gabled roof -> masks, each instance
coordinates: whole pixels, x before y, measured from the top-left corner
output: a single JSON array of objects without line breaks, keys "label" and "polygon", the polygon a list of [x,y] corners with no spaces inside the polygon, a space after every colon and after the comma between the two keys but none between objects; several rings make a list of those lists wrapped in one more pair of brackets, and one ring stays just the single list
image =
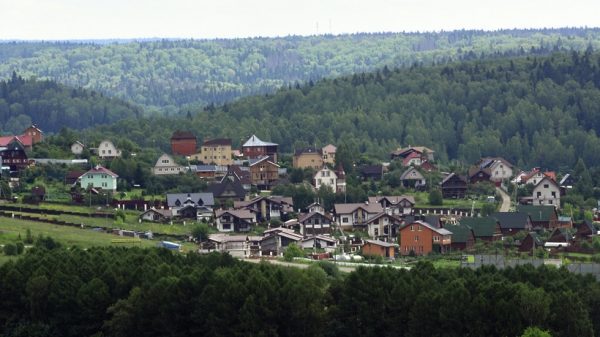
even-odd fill
[{"label": "gabled roof", "polygon": [[215,214],[217,218],[220,217],[225,214],[229,214],[237,218],[244,219],[252,219],[254,218],[254,214],[249,210],[243,209],[238,209],[234,210],[216,210]]},{"label": "gabled roof", "polygon": [[488,177],[492,175],[490,167],[482,168],[479,166],[473,166],[469,168],[468,173],[468,177],[471,178],[479,174],[480,172],[483,173],[488,176]]},{"label": "gabled roof", "polygon": [[228,235],[223,233],[219,233],[217,234],[210,234],[209,236],[209,240],[212,241],[220,243],[233,242],[247,242],[245,241],[257,242],[261,240],[262,238],[261,236],[257,236],[237,235]]},{"label": "gabled roof", "polygon": [[256,135],[252,135],[243,145],[243,147],[253,147],[272,146],[278,146],[278,144],[269,142],[266,142],[259,139]]},{"label": "gabled roof", "polygon": [[[409,180],[424,179],[424,177],[416,168],[412,167],[410,167],[401,174],[400,179],[401,180]],[[416,172],[416,177],[411,177],[409,176],[413,171]]]},{"label": "gabled roof", "polygon": [[460,224],[470,227],[473,231],[475,237],[491,237],[495,235],[496,231],[497,219],[493,217],[487,216],[489,217],[465,217],[460,220]]},{"label": "gabled roof", "polygon": [[332,153],[336,153],[337,147],[332,144],[328,144],[322,148],[322,152]]},{"label": "gabled roof", "polygon": [[[543,244],[543,242],[539,235],[535,232],[529,232],[528,235],[529,236],[531,237],[533,241],[535,246],[542,246]],[[522,241],[524,241],[523,239]]]},{"label": "gabled roof", "polygon": [[442,180],[441,185],[445,184],[448,181],[456,177],[462,182],[466,184],[467,183],[466,179],[462,176],[458,175],[455,173],[451,173]]},{"label": "gabled roof", "polygon": [[253,166],[264,161],[265,161],[279,168],[280,166],[277,164],[269,160],[270,157],[268,156],[264,156],[259,158],[253,159],[249,159],[249,165],[252,166]]},{"label": "gabled roof", "polygon": [[242,198],[245,196],[246,192],[240,180],[236,180],[232,181],[228,179],[224,179],[220,183],[216,183],[209,185],[207,191],[213,194],[213,196],[218,198],[221,197],[228,188],[234,192],[236,198]]},{"label": "gabled roof", "polygon": [[307,237],[301,241],[304,242],[306,242],[315,239],[328,242],[335,243],[337,242],[337,240],[331,237],[322,235],[318,235],[314,236]]},{"label": "gabled roof", "polygon": [[419,153],[423,153],[425,152],[430,153],[434,153],[435,151],[431,149],[424,146],[409,146],[405,148],[399,148],[391,153],[396,156],[403,156],[405,153],[414,151]]},{"label": "gabled roof", "polygon": [[383,212],[382,206],[378,203],[351,203],[347,204],[334,204],[335,214],[347,214],[351,213],[360,208],[364,210],[368,213],[375,214]]},{"label": "gabled roof", "polygon": [[566,184],[567,180],[571,180],[573,179],[569,173],[568,173],[566,174],[562,177],[562,178],[559,183],[560,186],[564,186]]},{"label": "gabled roof", "polygon": [[550,221],[553,214],[557,214],[555,207],[550,205],[542,205],[538,206],[534,205],[517,205],[517,212],[527,213],[530,217],[532,221]]},{"label": "gabled roof", "polygon": [[78,141],[75,141],[72,145],[78,144],[82,147],[86,147],[85,146],[82,142]]},{"label": "gabled roof", "polygon": [[568,242],[572,241],[572,237],[570,232],[568,229],[564,228],[556,228],[551,234],[547,242]]},{"label": "gabled roof", "polygon": [[398,247],[398,244],[391,243],[378,240],[365,240],[364,239],[365,243],[376,245],[383,247],[389,248],[390,247]]},{"label": "gabled roof", "polygon": [[317,149],[313,147],[308,147],[304,148],[296,149],[294,155],[297,156],[304,154],[317,154],[321,157],[322,153],[321,149]]},{"label": "gabled roof", "polygon": [[389,201],[392,205],[395,205],[399,203],[404,200],[408,201],[409,202],[414,205],[415,204],[415,200],[413,196],[407,195],[403,195],[399,196],[374,196],[368,197],[369,204],[370,203],[378,203],[382,200],[385,199]]},{"label": "gabled roof", "polygon": [[451,232],[452,232],[452,242],[455,243],[466,243],[471,235],[473,235],[474,237],[473,231],[469,226],[461,224],[456,224],[458,225],[448,225],[444,227],[446,229]]},{"label": "gabled roof", "polygon": [[30,126],[25,129],[25,131],[29,129],[35,129],[37,132],[42,133],[44,132],[38,127],[34,124],[31,124]]},{"label": "gabled roof", "polygon": [[427,223],[423,221],[418,220],[413,222],[408,222],[400,229],[402,230],[407,227],[411,225],[417,224],[425,227],[441,235],[452,235],[452,232],[448,231],[447,229],[441,228],[436,228]]},{"label": "gabled roof", "polygon": [[361,173],[364,175],[372,175],[377,174],[382,175],[383,173],[383,165],[366,165],[361,168]]},{"label": "gabled roof", "polygon": [[369,224],[376,220],[386,216],[392,219],[392,221],[399,223],[402,221],[400,219],[392,215],[388,214],[384,212],[382,212],[380,213],[369,219],[368,219],[366,223]]},{"label": "gabled roof", "polygon": [[290,197],[286,197],[275,195],[270,196],[258,196],[248,201],[244,201],[234,202],[234,208],[238,209],[247,207],[259,202],[264,199],[270,202],[291,207],[293,207],[293,199]]},{"label": "gabled roof", "polygon": [[184,140],[191,139],[196,140],[196,136],[192,133],[188,131],[175,131],[172,136],[171,139],[172,140]]},{"label": "gabled roof", "polygon": [[408,166],[409,162],[413,159],[416,158],[420,158],[421,156],[421,154],[416,152],[410,152],[403,160],[403,164],[404,166]]},{"label": "gabled roof", "polygon": [[157,209],[153,207],[149,209],[141,214],[140,217],[148,213],[156,213],[166,218],[168,218],[172,217],[172,210],[158,209]]},{"label": "gabled roof", "polygon": [[119,176],[115,173],[99,165],[98,165],[84,173],[82,176],[89,173],[94,174],[105,174],[109,175],[113,177],[117,177]]},{"label": "gabled roof", "polygon": [[182,206],[185,201],[189,200],[198,205],[199,200],[202,200],[202,204],[206,206],[213,206],[214,202],[213,193],[174,193],[172,194],[167,194],[167,205],[170,207],[177,206],[176,202],[178,199]]},{"label": "gabled roof", "polygon": [[0,145],[1,147],[5,147],[9,145],[9,144],[13,142],[13,140],[18,142],[22,145],[26,147],[31,147],[33,142],[32,137],[28,135],[21,135],[19,136],[4,136],[0,137]]},{"label": "gabled roof", "polygon": [[215,138],[217,139],[205,140],[202,145],[203,146],[230,146],[233,144],[232,143],[231,139],[221,138]]},{"label": "gabled roof", "polygon": [[534,189],[535,188],[541,185],[544,181],[549,183],[553,185],[558,188],[560,188],[560,187],[556,182],[555,180],[547,176],[545,176],[535,185]]},{"label": "gabled roof", "polygon": [[501,228],[516,229],[526,229],[527,227],[528,220],[530,220],[530,216],[526,213],[518,212],[497,212],[490,215],[497,219],[500,224]]},{"label": "gabled roof", "polygon": [[332,221],[332,218],[328,215],[324,214],[320,212],[312,212],[310,213],[305,213],[300,215],[298,219],[298,222],[301,223],[317,215],[321,216],[329,220],[330,221]]}]

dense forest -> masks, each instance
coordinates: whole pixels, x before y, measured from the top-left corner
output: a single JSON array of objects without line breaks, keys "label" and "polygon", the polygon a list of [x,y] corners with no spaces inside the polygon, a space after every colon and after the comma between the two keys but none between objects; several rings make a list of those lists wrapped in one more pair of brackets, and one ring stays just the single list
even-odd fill
[{"label": "dense forest", "polygon": [[23,258],[0,265],[0,337],[85,336],[326,336],[520,336],[529,326],[547,330],[555,337],[585,337],[600,336],[600,284],[590,276],[581,276],[551,267],[533,268],[527,266],[499,271],[493,268],[469,269],[434,269],[430,263],[419,263],[411,271],[386,268],[365,268],[343,276],[332,263],[322,262],[305,270],[242,262],[227,255],[214,254],[202,256],[192,253],[185,256],[158,249],[95,248],[84,250],[74,247],[65,250],[48,238],[41,238]]},{"label": "dense forest", "polygon": [[23,76],[51,79],[64,84],[98,91],[146,106],[149,113],[160,111],[173,114],[181,105],[200,106],[212,103],[221,104],[242,96],[272,92],[284,85],[375,70],[386,65],[392,68],[421,64],[446,63],[452,61],[530,53],[545,54],[560,50],[584,50],[590,45],[596,49],[600,48],[600,29],[564,28],[560,29],[480,31],[458,31],[431,33],[390,33],[325,36],[202,40],[171,40],[103,43],[49,42],[14,42],[0,43],[0,78],[9,78],[14,70]]},{"label": "dense forest", "polygon": [[109,98],[94,91],[72,88],[47,80],[40,81],[33,79],[26,80],[13,73],[10,79],[0,82],[0,130],[6,133],[19,134],[33,122],[39,125],[46,132],[56,132],[65,127],[76,129],[80,129],[100,124],[108,124],[120,119],[141,116],[142,109],[118,99]]},{"label": "dense forest", "polygon": [[435,150],[437,158],[444,163],[457,159],[465,163],[473,163],[482,156],[502,156],[520,167],[538,166],[566,171],[582,158],[587,167],[600,167],[600,140],[595,130],[600,130],[600,54],[588,50],[584,52],[557,53],[547,57],[530,56],[504,59],[470,61],[440,66],[390,70],[386,67],[374,73],[365,73],[285,88],[274,94],[244,98],[218,107],[210,106],[199,112],[185,111],[177,118],[154,117],[120,121],[114,124],[86,131],[86,138],[98,139],[108,135],[124,135],[142,147],[157,147],[168,150],[170,134],[177,129],[191,130],[199,137],[231,137],[236,147],[254,132],[262,139],[280,143],[280,151],[290,153],[295,148],[310,145],[323,146],[330,142],[342,146],[350,158],[387,159],[390,151],[401,145],[425,145]]}]

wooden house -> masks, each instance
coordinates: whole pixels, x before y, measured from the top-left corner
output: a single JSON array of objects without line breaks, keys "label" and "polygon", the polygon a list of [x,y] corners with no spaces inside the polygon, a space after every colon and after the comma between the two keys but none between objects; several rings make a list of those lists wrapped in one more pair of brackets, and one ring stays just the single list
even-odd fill
[{"label": "wooden house", "polygon": [[530,217],[534,228],[538,228],[553,229],[561,226],[558,218],[558,214],[554,206],[534,205],[517,205],[517,212],[527,213]]},{"label": "wooden house", "polygon": [[256,185],[259,190],[270,190],[273,185],[279,180],[279,165],[268,159],[271,157],[265,156],[257,159],[250,160],[250,177],[252,185]]},{"label": "wooden house", "polygon": [[394,259],[396,255],[396,251],[398,244],[376,240],[365,240],[364,244],[361,249],[363,256],[380,256],[385,258]]},{"label": "wooden house", "polygon": [[465,178],[461,176],[454,173],[451,173],[442,180],[441,185],[442,194],[443,198],[465,198],[466,193],[467,189],[467,182]]},{"label": "wooden house", "polygon": [[452,233],[452,237],[451,248],[453,251],[457,251],[467,250],[472,248],[475,242],[475,236],[473,230],[469,226],[461,224],[455,225],[447,225],[443,227]]},{"label": "wooden house", "polygon": [[487,217],[464,217],[460,219],[460,224],[465,225],[472,229],[476,242],[477,241],[491,242],[503,239],[502,238],[502,231],[499,223],[497,219],[488,215]]},{"label": "wooden house", "polygon": [[242,146],[243,156],[249,159],[254,159],[261,158],[265,156],[269,157],[269,160],[273,162],[273,163],[277,163],[278,159],[278,144],[264,141],[260,140],[256,135],[252,135]]},{"label": "wooden house", "polygon": [[174,155],[191,156],[195,154],[197,145],[197,140],[196,136],[192,133],[188,131],[175,131],[171,137],[170,141],[171,145],[172,154]]},{"label": "wooden house", "polygon": [[298,218],[298,222],[300,226],[300,232],[304,237],[325,234],[331,234],[333,221],[332,217],[326,214],[317,211],[303,214]]},{"label": "wooden house", "polygon": [[500,225],[500,227],[503,235],[506,236],[506,235],[511,236],[521,231],[525,231],[530,232],[533,228],[532,222],[530,217],[527,213],[517,212],[496,212],[491,215],[494,219],[495,217]]},{"label": "wooden house", "polygon": [[217,228],[220,232],[246,232],[250,231],[252,227],[256,222],[256,215],[249,210],[242,209],[240,210],[217,210],[215,213],[215,224]]},{"label": "wooden house", "polygon": [[543,247],[543,242],[537,233],[533,232],[529,232],[526,237],[522,240],[518,248],[519,252],[530,252],[532,253],[535,249]]}]

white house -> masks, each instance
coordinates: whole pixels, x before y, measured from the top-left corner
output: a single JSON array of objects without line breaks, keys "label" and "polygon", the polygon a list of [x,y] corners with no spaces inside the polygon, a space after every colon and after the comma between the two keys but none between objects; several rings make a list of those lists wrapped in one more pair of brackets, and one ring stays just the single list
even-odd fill
[{"label": "white house", "polygon": [[371,203],[368,202],[364,203],[340,204],[335,204],[334,207],[336,216],[336,220],[342,228],[350,230],[356,228],[366,228],[368,220],[378,214],[384,211],[383,207],[378,203]]},{"label": "white house", "polygon": [[158,159],[155,165],[152,169],[152,173],[155,175],[171,175],[178,174],[187,170],[187,168],[181,165],[177,164],[171,156],[165,153],[163,153]]},{"label": "white house", "polygon": [[313,178],[316,189],[318,189],[322,186],[329,186],[334,193],[337,189],[337,174],[326,166],[324,166],[316,172]]},{"label": "white house", "polygon": [[512,177],[513,173],[512,165],[505,160],[501,158],[492,158],[493,162],[489,164],[490,174],[490,180],[495,181],[500,181],[508,179]]},{"label": "white house", "polygon": [[552,205],[556,207],[556,208],[560,208],[560,188],[554,180],[547,177],[543,177],[535,186],[533,190],[533,205]]},{"label": "white house", "polygon": [[79,177],[80,184],[81,188],[85,189],[89,186],[93,188],[98,189],[116,191],[117,187],[117,179],[118,175],[111,171],[99,165],[91,169]]},{"label": "white house", "polygon": [[77,141],[71,145],[71,152],[76,155],[81,155],[85,147],[81,142]]},{"label": "white house", "polygon": [[121,157],[121,150],[117,149],[113,142],[109,140],[103,140],[99,145],[97,151],[98,158],[99,157],[104,159],[109,158]]}]

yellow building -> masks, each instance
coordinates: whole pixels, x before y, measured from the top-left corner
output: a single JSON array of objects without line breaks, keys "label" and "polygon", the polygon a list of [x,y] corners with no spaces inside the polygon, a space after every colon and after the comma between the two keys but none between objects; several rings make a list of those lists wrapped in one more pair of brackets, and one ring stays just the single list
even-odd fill
[{"label": "yellow building", "polygon": [[232,144],[231,139],[213,139],[211,140],[204,141],[200,148],[200,152],[192,156],[191,159],[200,161],[205,164],[209,164],[222,165],[224,166],[233,164],[232,157]]},{"label": "yellow building", "polygon": [[293,168],[312,168],[318,170],[322,168],[323,164],[323,160],[321,150],[310,147],[296,150],[294,155],[293,162]]}]

